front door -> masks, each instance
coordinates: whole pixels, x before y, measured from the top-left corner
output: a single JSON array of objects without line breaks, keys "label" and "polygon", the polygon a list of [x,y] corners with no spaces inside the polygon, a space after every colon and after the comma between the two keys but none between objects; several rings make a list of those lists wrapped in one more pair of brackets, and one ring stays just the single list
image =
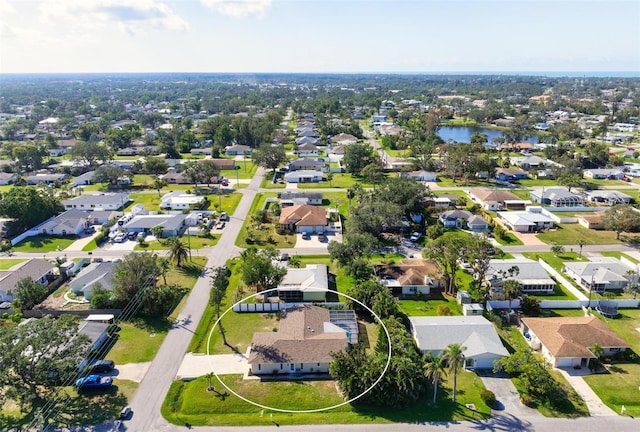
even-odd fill
[{"label": "front door", "polygon": [[295,371],[295,364],[291,363],[290,366],[290,373],[294,373]]}]

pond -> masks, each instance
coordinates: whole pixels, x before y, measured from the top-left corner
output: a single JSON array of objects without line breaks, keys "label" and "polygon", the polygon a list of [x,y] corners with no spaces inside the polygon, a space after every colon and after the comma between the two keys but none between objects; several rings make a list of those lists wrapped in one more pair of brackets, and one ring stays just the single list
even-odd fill
[{"label": "pond", "polygon": [[[461,143],[469,143],[472,135],[477,132],[486,134],[488,137],[488,144],[492,144],[492,139],[502,137],[503,135],[502,131],[492,129],[467,127],[461,126],[462,127],[443,126],[438,130],[438,134],[446,143],[450,140]],[[534,144],[538,142],[538,135],[534,135],[522,141]]]}]

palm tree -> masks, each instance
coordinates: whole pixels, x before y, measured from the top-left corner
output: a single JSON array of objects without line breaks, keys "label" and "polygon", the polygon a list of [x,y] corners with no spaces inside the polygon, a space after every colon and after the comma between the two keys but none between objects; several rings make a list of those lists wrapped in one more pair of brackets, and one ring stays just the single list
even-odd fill
[{"label": "palm tree", "polygon": [[187,260],[189,255],[189,248],[177,237],[172,237],[169,241],[169,257],[171,260],[176,262],[177,267],[181,267],[183,262]]},{"label": "palm tree", "polygon": [[584,239],[579,239],[578,238],[577,243],[579,247],[579,256],[581,259],[582,255],[582,249],[586,242]]},{"label": "palm tree", "polygon": [[212,384],[212,379],[214,375],[213,372],[209,372],[205,375],[206,379],[207,377],[208,383],[207,391],[212,392],[210,391],[214,391],[214,388]]},{"label": "palm tree", "polygon": [[505,297],[509,300],[509,311],[512,311],[511,305],[512,299],[516,298],[520,293],[520,286],[519,282],[515,279],[508,279],[503,282],[503,293]]},{"label": "palm tree", "polygon": [[164,285],[168,285],[167,284],[166,276],[170,268],[171,264],[170,260],[165,257],[159,257],[157,260],[157,265],[160,272],[163,278]]},{"label": "palm tree", "polygon": [[457,378],[457,374],[463,369],[466,360],[464,353],[466,347],[456,343],[447,346],[444,350],[442,356],[442,361],[446,364],[449,373],[453,374],[453,390],[452,401],[456,402]]},{"label": "palm tree", "polygon": [[437,399],[437,391],[439,383],[443,377],[447,373],[445,364],[441,356],[431,357],[433,356],[429,356],[425,358],[424,371],[425,375],[431,382],[434,388],[433,397],[433,404],[435,404]]}]

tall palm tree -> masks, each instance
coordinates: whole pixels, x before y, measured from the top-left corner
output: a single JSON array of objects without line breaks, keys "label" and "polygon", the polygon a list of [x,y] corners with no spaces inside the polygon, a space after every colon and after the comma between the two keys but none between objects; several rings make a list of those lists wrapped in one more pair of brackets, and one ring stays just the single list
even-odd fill
[{"label": "tall palm tree", "polygon": [[447,365],[448,372],[453,374],[453,390],[452,401],[455,402],[456,400],[457,380],[457,376],[464,366],[466,360],[464,353],[466,347],[456,343],[447,346],[443,352],[442,357],[443,362]]},{"label": "tall palm tree", "polygon": [[520,285],[518,281],[514,279],[508,279],[503,282],[503,293],[505,297],[509,300],[509,311],[512,311],[511,305],[512,299],[516,298],[520,293]]},{"label": "tall palm tree", "polygon": [[170,260],[165,257],[158,257],[157,262],[158,269],[160,272],[163,278],[164,285],[168,285],[167,284],[166,276],[170,268],[171,264]]},{"label": "tall palm tree", "polygon": [[577,243],[579,247],[579,256],[581,259],[582,255],[582,249],[586,242],[584,239],[579,239],[578,238]]},{"label": "tall palm tree", "polygon": [[433,356],[429,356],[425,358],[424,371],[425,375],[431,382],[434,388],[433,397],[433,404],[435,404],[437,399],[437,391],[439,383],[444,376],[447,374],[446,365],[441,356],[431,357]]},{"label": "tall palm tree", "polygon": [[181,267],[183,262],[187,260],[189,255],[189,250],[188,246],[183,243],[178,237],[172,237],[169,241],[169,257],[171,260],[176,262],[177,267]]}]

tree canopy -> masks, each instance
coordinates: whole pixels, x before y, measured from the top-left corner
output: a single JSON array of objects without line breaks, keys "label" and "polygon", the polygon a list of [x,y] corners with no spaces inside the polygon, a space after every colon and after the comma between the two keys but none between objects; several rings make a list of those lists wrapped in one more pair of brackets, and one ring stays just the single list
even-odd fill
[{"label": "tree canopy", "polygon": [[13,188],[6,192],[0,194],[0,216],[2,216],[14,219],[12,228],[17,232],[22,232],[37,225],[42,222],[55,215],[63,209],[58,200],[48,189],[28,186],[24,187]]}]

